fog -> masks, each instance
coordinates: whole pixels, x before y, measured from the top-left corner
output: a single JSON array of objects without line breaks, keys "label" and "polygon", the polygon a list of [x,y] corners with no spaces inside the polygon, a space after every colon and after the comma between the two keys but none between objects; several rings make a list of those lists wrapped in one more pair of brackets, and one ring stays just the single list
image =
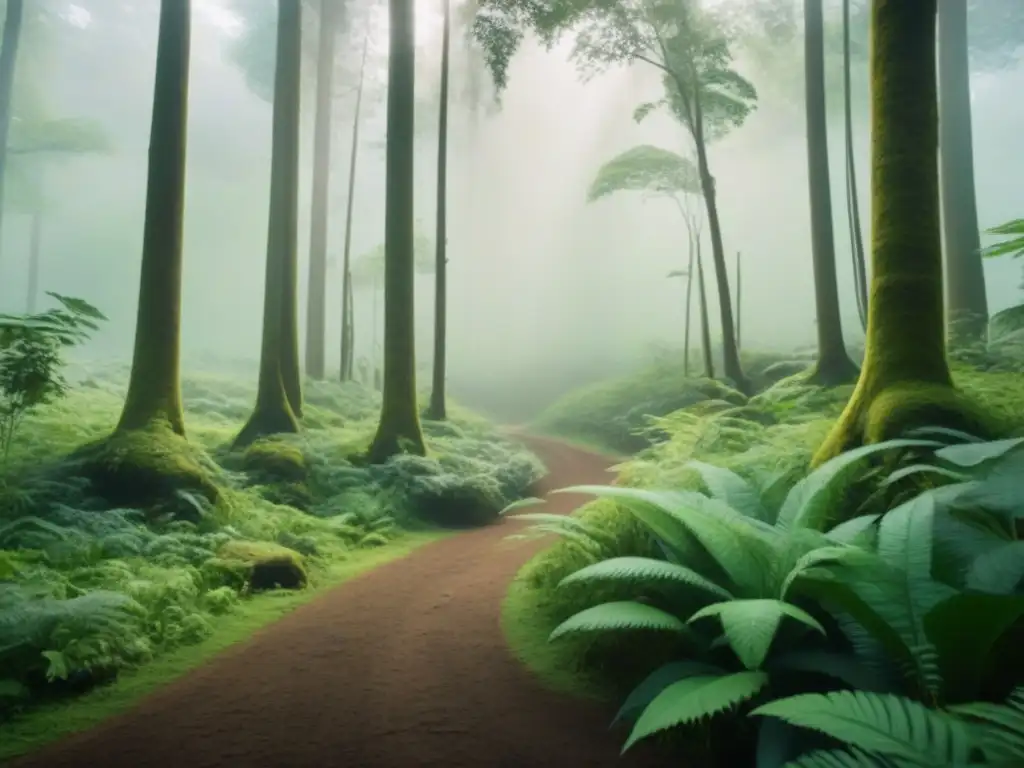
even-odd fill
[{"label": "fog", "polygon": [[[645,143],[685,152],[688,146],[683,129],[663,115],[636,125],[631,114],[638,103],[660,97],[659,73],[646,65],[616,69],[583,83],[567,58],[568,44],[549,52],[530,42],[514,59],[500,109],[485,108],[474,117],[464,98],[453,102],[449,174],[449,376],[454,394],[504,382],[518,384],[618,371],[648,357],[651,348],[681,345],[684,285],[665,274],[686,264],[684,223],[670,202],[623,194],[588,206],[585,192],[599,166],[621,151]],[[156,2],[84,1],[57,5],[60,15],[24,41],[21,55],[34,77],[18,75],[16,88],[38,91],[52,116],[90,118],[101,123],[113,146],[108,154],[66,158],[47,165],[41,289],[86,298],[111,318],[87,350],[91,356],[127,358],[131,352],[140,262],[156,37]],[[211,360],[255,360],[259,352],[270,174],[270,104],[253,94],[229,51],[244,25],[228,0],[194,0],[185,247],[183,351],[188,366]],[[743,343],[746,348],[785,348],[814,342],[814,316],[801,81],[798,61],[777,71],[795,74],[795,83],[765,82],[771,74],[740,54],[738,66],[761,91],[760,106],[748,122],[710,149],[727,253],[743,252]],[[978,75],[972,80],[976,183],[980,224],[984,229],[1020,215],[1024,206],[1024,156],[1018,151],[1024,116],[1024,64]],[[339,76],[333,147],[328,298],[328,362],[336,369],[340,332],[340,271],[351,124],[351,81]],[[383,98],[374,84],[357,176],[352,255],[357,256],[384,241]],[[834,221],[847,340],[861,336],[853,296],[845,211],[840,90],[829,93]],[[3,227],[0,296],[4,312],[24,311],[29,218],[10,209]],[[435,211],[436,124],[419,128],[416,206],[422,232],[431,235]],[[417,64],[421,98],[436,92],[439,65],[436,3],[419,2],[422,47]],[[303,91],[304,139],[299,245],[302,307],[308,251],[313,90]],[[855,91],[858,168],[865,237],[869,237],[868,113],[863,71]],[[1019,302],[1020,265],[1003,260],[986,263],[991,310]],[[419,362],[430,360],[433,280],[424,275],[417,298]],[[371,298],[366,291],[356,293],[356,356],[370,355]],[[471,76],[461,41],[456,38],[452,93],[461,94]],[[379,56],[372,56],[375,84],[383,80]],[[342,46],[359,45],[355,35],[343,38]],[[373,44],[378,53],[387,43],[378,35]]]}]

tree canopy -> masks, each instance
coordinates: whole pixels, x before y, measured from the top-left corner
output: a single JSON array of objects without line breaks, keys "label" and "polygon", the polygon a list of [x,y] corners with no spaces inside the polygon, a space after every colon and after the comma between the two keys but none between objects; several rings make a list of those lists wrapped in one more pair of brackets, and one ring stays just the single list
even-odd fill
[{"label": "tree canopy", "polygon": [[674,152],[651,145],[640,145],[625,151],[604,164],[598,171],[588,191],[587,202],[594,202],[618,192],[629,191],[669,195],[684,194],[700,194],[700,186],[696,168],[690,160]]}]

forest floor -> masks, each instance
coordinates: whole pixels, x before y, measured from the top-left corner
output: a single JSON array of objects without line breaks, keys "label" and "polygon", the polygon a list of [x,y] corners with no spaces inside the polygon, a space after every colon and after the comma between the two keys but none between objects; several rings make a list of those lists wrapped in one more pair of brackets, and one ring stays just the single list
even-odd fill
[{"label": "forest floor", "polygon": [[[609,731],[610,712],[600,704],[571,698],[547,689],[510,654],[500,625],[502,601],[519,568],[546,544],[542,541],[507,541],[516,524],[505,522],[430,543],[400,560],[379,567],[310,602],[199,669],[160,690],[124,714],[10,764],[19,768],[176,766],[254,768],[357,766],[364,768],[441,767],[510,768],[556,766],[668,766],[668,759],[641,745],[620,758],[621,734]],[[574,483],[607,483],[611,459],[556,440],[518,434],[519,438],[545,462],[550,473],[538,483],[537,496]],[[578,495],[552,495],[544,511],[567,513],[583,501]]]}]

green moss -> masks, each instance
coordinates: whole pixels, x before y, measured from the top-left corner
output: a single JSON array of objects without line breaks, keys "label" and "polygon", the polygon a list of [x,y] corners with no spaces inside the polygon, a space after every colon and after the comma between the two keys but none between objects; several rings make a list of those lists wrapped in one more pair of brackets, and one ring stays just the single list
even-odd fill
[{"label": "green moss", "polygon": [[69,469],[87,478],[94,492],[113,505],[146,508],[159,508],[175,500],[179,491],[197,493],[213,504],[220,499],[220,491],[212,475],[212,464],[202,451],[164,425],[156,423],[145,429],[116,431],[108,437],[86,445],[70,456]]},{"label": "green moss", "polygon": [[286,482],[302,482],[307,478],[308,470],[305,458],[299,446],[279,438],[265,438],[256,441],[247,447],[242,455],[242,466],[244,470],[271,479]]},{"label": "green moss", "polygon": [[215,561],[223,568],[223,572],[244,578],[243,586],[250,591],[256,592],[274,588],[297,589],[305,587],[308,582],[308,577],[303,557],[300,553],[283,546],[267,542],[239,541],[225,542],[218,552]]}]

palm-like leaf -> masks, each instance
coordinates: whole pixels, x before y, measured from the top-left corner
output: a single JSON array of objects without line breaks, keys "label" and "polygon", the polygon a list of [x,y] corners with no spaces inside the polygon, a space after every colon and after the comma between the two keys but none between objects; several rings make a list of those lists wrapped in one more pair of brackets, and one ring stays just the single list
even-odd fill
[{"label": "palm-like leaf", "polygon": [[649,192],[668,195],[685,194],[700,194],[700,187],[696,169],[690,160],[674,152],[651,145],[641,145],[625,151],[600,167],[587,193],[587,202],[594,202],[619,192]]},{"label": "palm-like leaf", "polygon": [[690,631],[686,624],[678,618],[660,609],[641,603],[630,601],[618,601],[601,604],[577,613],[559,625],[551,633],[548,639],[553,640],[570,633],[618,630],[640,630],[665,631],[688,635]]},{"label": "palm-like leaf", "polygon": [[716,599],[730,600],[733,596],[727,591],[690,568],[654,558],[636,557],[619,557],[602,561],[583,568],[564,578],[559,585],[606,580],[621,582],[641,582],[645,584],[653,584],[664,583],[696,589]]}]

